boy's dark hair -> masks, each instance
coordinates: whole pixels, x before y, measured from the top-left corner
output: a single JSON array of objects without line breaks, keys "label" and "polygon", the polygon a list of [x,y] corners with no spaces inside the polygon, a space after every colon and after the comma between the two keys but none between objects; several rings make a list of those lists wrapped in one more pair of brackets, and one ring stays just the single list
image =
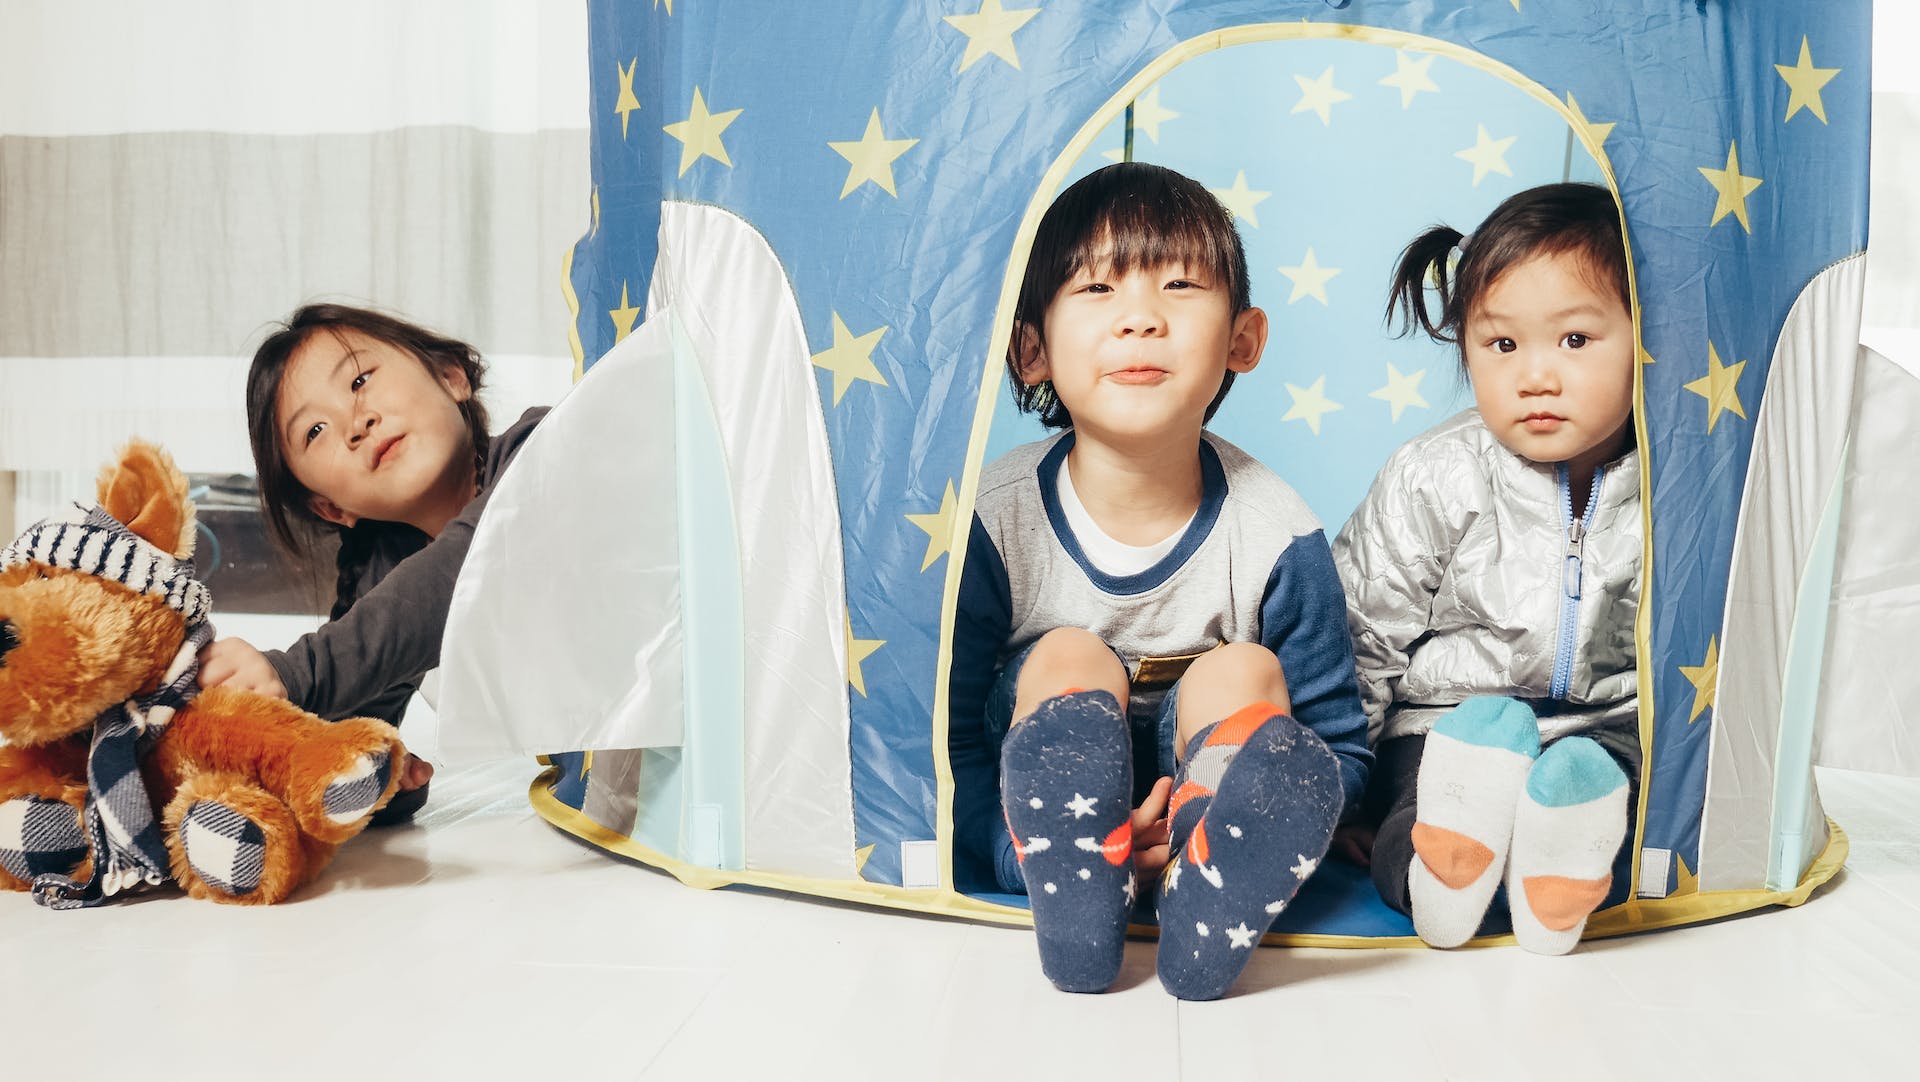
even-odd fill
[{"label": "boy's dark hair", "polygon": [[264,523],[274,544],[301,569],[308,569],[328,533],[338,533],[336,596],[330,617],[337,619],[351,606],[372,548],[382,530],[411,527],[368,521],[348,530],[320,518],[309,505],[313,494],[295,478],[279,441],[277,417],[280,390],[289,358],[314,335],[351,330],[402,349],[437,377],[457,368],[464,375],[472,393],[458,405],[473,442],[476,462],[483,460],[489,443],[488,415],[480,399],[486,365],[472,346],[379,311],[340,304],[326,303],[302,306],[262,342],[253,355],[246,387],[247,421]]},{"label": "boy's dark hair", "polygon": [[[1044,344],[1044,318],[1048,306],[1071,277],[1095,259],[1107,259],[1114,274],[1177,263],[1206,268],[1225,289],[1235,316],[1252,306],[1244,247],[1230,213],[1206,187],[1172,169],[1131,161],[1101,168],[1072,185],[1056,199],[1039,223],[1016,303],[1014,335],[1005,358],[1018,410],[1037,413],[1045,428],[1071,428],[1071,414],[1055,395],[1050,380],[1027,386],[1021,372],[1023,346]],[[1235,374],[1227,372],[1204,417],[1210,419],[1231,386]]]},{"label": "boy's dark hair", "polygon": [[[1436,341],[1462,345],[1465,322],[1497,279],[1510,268],[1535,257],[1575,252],[1593,285],[1615,292],[1629,312],[1632,307],[1619,207],[1608,189],[1594,184],[1569,182],[1544,185],[1523,191],[1502,202],[1464,243],[1462,254],[1450,267],[1451,255],[1463,243],[1463,234],[1447,226],[1436,226],[1422,233],[1403,250],[1392,279],[1386,313],[1389,323],[1398,312],[1402,336],[1418,328]],[[1438,318],[1428,309],[1429,282],[1440,297]]]}]

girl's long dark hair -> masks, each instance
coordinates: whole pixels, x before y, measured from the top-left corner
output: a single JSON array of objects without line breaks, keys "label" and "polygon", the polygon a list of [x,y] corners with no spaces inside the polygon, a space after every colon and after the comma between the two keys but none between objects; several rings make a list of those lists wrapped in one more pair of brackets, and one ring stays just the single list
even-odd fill
[{"label": "girl's long dark hair", "polygon": [[[1390,323],[1398,316],[1402,336],[1418,329],[1437,341],[1460,345],[1467,320],[1494,283],[1509,269],[1534,257],[1577,252],[1595,285],[1614,291],[1628,310],[1632,311],[1625,250],[1618,205],[1606,187],[1572,182],[1540,186],[1516,194],[1500,204],[1470,238],[1443,224],[1424,231],[1403,250],[1392,278],[1385,316]],[[1428,288],[1438,295],[1437,313],[1429,305]]]},{"label": "girl's long dark hair", "polygon": [[319,518],[310,505],[314,494],[295,478],[279,440],[277,419],[280,390],[289,358],[314,335],[351,330],[404,350],[437,377],[457,369],[464,375],[472,393],[458,405],[472,440],[476,463],[484,459],[489,440],[489,418],[480,397],[486,365],[472,346],[379,311],[342,304],[326,303],[302,306],[262,342],[253,355],[246,388],[246,407],[250,444],[256,468],[261,512],[270,537],[281,552],[303,571],[313,571],[317,554],[330,534],[338,534],[335,598],[330,616],[336,620],[351,606],[374,546],[383,532],[411,527],[365,520],[349,530]]}]

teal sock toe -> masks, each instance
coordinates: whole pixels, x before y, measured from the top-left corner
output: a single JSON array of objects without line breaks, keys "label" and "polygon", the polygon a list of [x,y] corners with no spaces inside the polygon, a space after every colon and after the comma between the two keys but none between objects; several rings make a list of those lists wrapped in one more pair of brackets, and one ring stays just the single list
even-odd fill
[{"label": "teal sock toe", "polygon": [[1522,702],[1507,697],[1483,696],[1469,699],[1457,706],[1434,725],[1432,733],[1477,746],[1501,748],[1532,758],[1540,754],[1538,723],[1534,712]]},{"label": "teal sock toe", "polygon": [[1526,785],[1528,795],[1538,804],[1548,807],[1568,807],[1596,800],[1625,785],[1627,780],[1624,772],[1613,758],[1594,740],[1584,737],[1570,737],[1559,741],[1543,752],[1529,774]]}]

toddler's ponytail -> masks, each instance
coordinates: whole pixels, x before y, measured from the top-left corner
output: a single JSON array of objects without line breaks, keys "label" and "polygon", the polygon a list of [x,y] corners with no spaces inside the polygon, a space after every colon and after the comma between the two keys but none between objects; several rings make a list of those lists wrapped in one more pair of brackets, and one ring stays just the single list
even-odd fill
[{"label": "toddler's ponytail", "polygon": [[[1433,227],[1420,234],[1402,252],[1391,280],[1385,318],[1390,325],[1398,313],[1400,336],[1410,334],[1417,328],[1436,341],[1455,343],[1459,340],[1464,314],[1456,311],[1455,267],[1452,255],[1465,237],[1458,230],[1443,225]],[[1427,290],[1430,280],[1439,294],[1440,307],[1437,319],[1429,306]]]}]

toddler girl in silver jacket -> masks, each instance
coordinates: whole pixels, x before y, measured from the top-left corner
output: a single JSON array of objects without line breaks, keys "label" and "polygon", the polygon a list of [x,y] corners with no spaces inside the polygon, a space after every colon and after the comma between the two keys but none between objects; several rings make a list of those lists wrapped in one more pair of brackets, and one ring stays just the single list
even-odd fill
[{"label": "toddler girl in silver jacket", "polygon": [[[1569,182],[1530,189],[1501,204],[1470,238],[1444,226],[1430,229],[1408,245],[1398,264],[1389,306],[1412,329],[1458,346],[1477,404],[1396,451],[1334,544],[1376,760],[1371,801],[1379,823],[1370,857],[1379,892],[1433,946],[1455,947],[1474,935],[1504,878],[1517,939],[1530,950],[1557,955],[1572,950],[1593,910],[1607,897],[1629,822],[1629,794],[1640,771],[1634,647],[1642,539],[1639,465],[1633,426],[1635,343],[1619,209],[1605,188]],[[1438,287],[1439,315],[1429,311],[1429,282]]]}]

